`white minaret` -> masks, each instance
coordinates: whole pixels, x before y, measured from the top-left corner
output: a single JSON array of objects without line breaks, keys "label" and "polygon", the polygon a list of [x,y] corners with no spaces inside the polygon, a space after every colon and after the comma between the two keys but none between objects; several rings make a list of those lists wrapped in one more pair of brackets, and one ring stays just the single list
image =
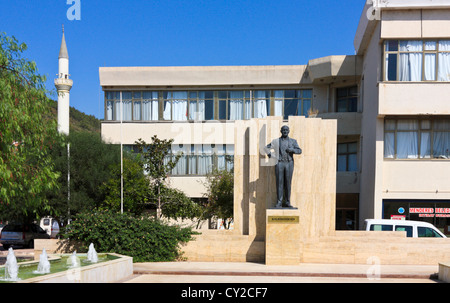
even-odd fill
[{"label": "white minaret", "polygon": [[74,82],[69,78],[69,59],[64,33],[64,24],[62,30],[63,32],[61,46],[59,54],[59,69],[58,78],[56,78],[54,82],[57,90],[58,96],[58,132],[68,135],[69,133],[69,109],[70,91]]}]

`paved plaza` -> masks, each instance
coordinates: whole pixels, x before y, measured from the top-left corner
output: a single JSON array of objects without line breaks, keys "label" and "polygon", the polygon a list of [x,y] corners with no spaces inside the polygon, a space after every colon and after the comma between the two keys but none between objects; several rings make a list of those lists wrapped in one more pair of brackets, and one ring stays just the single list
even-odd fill
[{"label": "paved plaza", "polygon": [[346,264],[303,264],[296,266],[269,266],[257,263],[223,262],[163,262],[159,263],[134,263],[134,275],[120,282],[127,283],[440,283],[437,279],[438,266],[422,265],[368,265]]}]

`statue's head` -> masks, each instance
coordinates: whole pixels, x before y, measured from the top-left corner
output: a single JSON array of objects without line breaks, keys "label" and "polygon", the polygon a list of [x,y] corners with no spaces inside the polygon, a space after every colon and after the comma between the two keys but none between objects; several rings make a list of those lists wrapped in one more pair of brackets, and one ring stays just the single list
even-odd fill
[{"label": "statue's head", "polygon": [[286,126],[282,126],[281,131],[282,137],[284,138],[288,137],[290,131],[289,127],[285,125]]}]

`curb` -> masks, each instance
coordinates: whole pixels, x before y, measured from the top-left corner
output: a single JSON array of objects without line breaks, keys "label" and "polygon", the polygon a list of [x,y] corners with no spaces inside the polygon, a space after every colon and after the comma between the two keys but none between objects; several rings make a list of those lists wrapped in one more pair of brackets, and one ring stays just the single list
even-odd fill
[{"label": "curb", "polygon": [[[186,275],[209,276],[265,276],[288,277],[319,277],[342,278],[367,278],[367,274],[351,273],[325,273],[281,272],[247,272],[225,271],[168,271],[146,270],[135,270],[132,274],[139,275]],[[436,274],[380,274],[379,279],[429,279],[438,280],[438,275]]]}]

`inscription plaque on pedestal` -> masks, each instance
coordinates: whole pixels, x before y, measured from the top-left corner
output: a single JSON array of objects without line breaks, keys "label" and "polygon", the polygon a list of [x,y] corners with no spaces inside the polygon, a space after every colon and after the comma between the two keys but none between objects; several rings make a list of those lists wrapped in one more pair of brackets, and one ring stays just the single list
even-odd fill
[{"label": "inscription plaque on pedestal", "polygon": [[299,216],[268,216],[268,224],[299,224]]}]

